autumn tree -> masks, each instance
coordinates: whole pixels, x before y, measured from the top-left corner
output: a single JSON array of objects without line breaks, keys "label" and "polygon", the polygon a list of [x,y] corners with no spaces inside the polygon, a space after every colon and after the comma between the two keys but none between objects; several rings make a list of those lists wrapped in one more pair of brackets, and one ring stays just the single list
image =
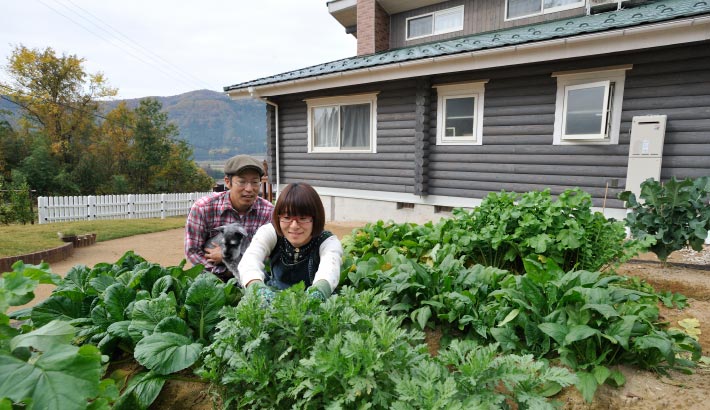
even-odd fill
[{"label": "autumn tree", "polygon": [[74,55],[57,55],[53,49],[49,47],[43,50],[33,49],[20,45],[15,48],[8,60],[6,71],[10,79],[10,83],[2,89],[9,94],[15,103],[23,108],[29,126],[41,129],[50,141],[51,152],[66,164],[75,165],[83,148],[94,129],[99,99],[115,96],[117,91],[108,85],[102,73],[89,74],[85,72],[82,66],[85,60]]}]

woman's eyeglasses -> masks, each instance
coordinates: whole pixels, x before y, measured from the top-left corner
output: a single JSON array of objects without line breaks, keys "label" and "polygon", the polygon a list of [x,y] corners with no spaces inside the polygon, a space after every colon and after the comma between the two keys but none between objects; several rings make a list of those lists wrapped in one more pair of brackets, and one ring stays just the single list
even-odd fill
[{"label": "woman's eyeglasses", "polygon": [[313,222],[313,218],[309,216],[289,216],[283,215],[279,217],[280,222],[283,223],[289,224],[295,221],[300,225],[301,224],[309,224]]}]

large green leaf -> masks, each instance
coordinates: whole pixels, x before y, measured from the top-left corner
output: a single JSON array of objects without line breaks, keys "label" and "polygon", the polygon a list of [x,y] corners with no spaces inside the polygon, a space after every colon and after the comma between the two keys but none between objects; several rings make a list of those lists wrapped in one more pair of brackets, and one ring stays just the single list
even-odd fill
[{"label": "large green leaf", "polygon": [[87,345],[78,348],[74,346],[63,344],[53,346],[32,363],[24,361],[12,356],[0,353],[0,372],[3,376],[0,380],[0,397],[7,397],[16,402],[31,400],[33,408],[45,410],[82,410],[86,408],[88,399],[95,397],[98,393],[101,373],[101,354],[95,346]]},{"label": "large green leaf", "polygon": [[66,322],[55,320],[29,333],[23,334],[15,337],[11,340],[10,345],[11,350],[24,346],[33,348],[40,351],[48,351],[53,345],[60,344],[69,344],[73,338],[75,332],[75,328]]},{"label": "large green leaf", "polygon": [[575,325],[570,327],[565,339],[564,345],[568,345],[577,341],[583,340],[594,335],[599,334],[599,331],[590,327],[586,325]]},{"label": "large green leaf", "polygon": [[153,333],[155,326],[162,320],[167,317],[177,315],[176,302],[172,294],[161,294],[158,298],[141,300],[135,302],[133,310],[131,323],[128,328],[129,333],[134,342],[137,342],[144,337]]},{"label": "large green leaf", "polygon": [[114,410],[134,410],[147,409],[158,396],[166,380],[164,376],[151,372],[136,374],[129,382],[127,387],[123,394],[114,405]]},{"label": "large green leaf", "polygon": [[598,387],[599,386],[595,377],[592,373],[583,371],[577,372],[578,382],[576,385],[577,388],[580,392],[587,403],[591,403],[593,399],[595,393]]},{"label": "large green leaf", "polygon": [[556,341],[559,345],[563,345],[568,332],[567,326],[561,324],[555,323],[542,323],[537,326],[542,330],[542,331]]},{"label": "large green leaf", "polygon": [[104,304],[109,315],[112,321],[121,321],[125,319],[125,311],[129,304],[135,300],[136,291],[120,283],[116,283],[106,288],[106,289],[103,295]]},{"label": "large green leaf", "polygon": [[79,293],[73,293],[69,296],[65,296],[53,295],[41,302],[33,308],[31,316],[34,326],[42,326],[56,319],[70,321],[70,320],[86,316],[84,310],[84,303],[83,299]]},{"label": "large green leaf", "polygon": [[137,361],[142,365],[158,374],[169,374],[182,370],[191,366],[196,362],[200,355],[202,348],[202,344],[198,343],[193,343],[191,339],[185,336],[169,332],[167,333],[155,333],[142,339],[137,343],[134,354]]},{"label": "large green leaf", "polygon": [[194,329],[200,340],[205,340],[209,338],[215,326],[220,320],[219,311],[225,305],[226,300],[221,283],[217,278],[212,275],[200,275],[192,284],[188,289],[184,305],[187,312],[187,323]]},{"label": "large green leaf", "polygon": [[4,273],[0,279],[0,312],[5,312],[9,306],[17,306],[25,304],[34,298],[34,291],[39,282],[28,278],[24,274],[18,271]]}]

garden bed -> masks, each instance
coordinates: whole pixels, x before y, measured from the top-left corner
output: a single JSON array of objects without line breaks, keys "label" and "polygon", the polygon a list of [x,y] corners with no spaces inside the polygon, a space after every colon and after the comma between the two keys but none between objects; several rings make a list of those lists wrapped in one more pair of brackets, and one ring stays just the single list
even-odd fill
[{"label": "garden bed", "polygon": [[[603,385],[596,394],[593,403],[585,403],[576,388],[567,388],[555,399],[565,404],[563,409],[576,410],[628,409],[632,410],[651,409],[674,409],[699,410],[707,408],[707,393],[710,389],[710,369],[702,365],[690,375],[672,371],[669,377],[627,366],[617,367],[626,376],[626,383],[621,389]],[[656,260],[654,254],[645,254],[619,268],[619,273],[649,281],[658,291],[669,290],[687,295],[690,306],[682,310],[661,307],[661,318],[674,327],[679,327],[678,321],[689,318],[699,319],[701,333],[698,338],[705,356],[710,356],[710,274],[706,257],[710,259],[710,247],[706,247],[703,253],[686,250],[675,252],[665,266]],[[209,393],[209,385],[194,381],[174,380],[168,382],[151,409],[210,409],[214,398]],[[438,349],[441,331],[429,331],[426,335],[426,341],[432,354]]]}]

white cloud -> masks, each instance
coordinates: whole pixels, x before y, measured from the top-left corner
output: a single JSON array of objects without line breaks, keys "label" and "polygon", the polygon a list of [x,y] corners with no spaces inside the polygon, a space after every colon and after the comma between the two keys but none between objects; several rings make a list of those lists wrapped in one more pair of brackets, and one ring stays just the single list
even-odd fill
[{"label": "white cloud", "polygon": [[355,41],[328,13],[325,0],[262,0],[258,1],[178,0],[108,0],[100,1],[78,0],[35,0],[13,1],[5,0],[0,18],[0,64],[4,65],[14,46],[20,44],[33,48],[53,47],[58,53],[74,54],[86,59],[85,69],[90,72],[103,71],[112,86],[119,88],[119,98],[133,98],[151,95],[173,95],[200,88],[207,88],[219,91],[225,86],[355,55]]}]

